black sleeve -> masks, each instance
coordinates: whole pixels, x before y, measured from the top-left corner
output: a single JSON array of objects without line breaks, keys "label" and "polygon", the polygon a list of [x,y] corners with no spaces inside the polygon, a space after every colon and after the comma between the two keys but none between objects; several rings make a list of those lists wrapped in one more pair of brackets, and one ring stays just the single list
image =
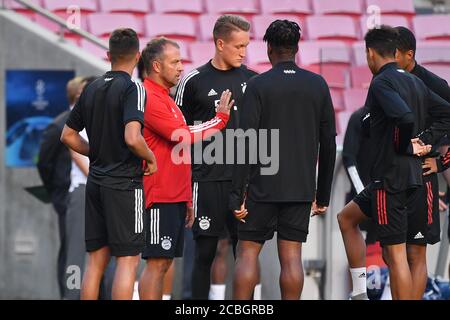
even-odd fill
[{"label": "black sleeve", "polygon": [[427,86],[438,95],[445,100],[450,103],[450,88],[446,80],[443,79],[436,76],[431,86]]},{"label": "black sleeve", "polygon": [[37,165],[38,171],[44,186],[50,194],[52,190],[52,185],[53,171],[55,167],[55,160],[60,151],[60,148],[62,144],[60,141],[61,131],[59,127],[55,123],[51,123],[44,131],[41,140]]},{"label": "black sleeve", "polygon": [[335,115],[331,97],[328,86],[325,84],[324,100],[321,111],[320,127],[319,132],[320,135],[319,140],[320,144],[317,186],[316,201],[318,205],[327,206],[329,205],[332,184],[336,155],[336,143],[335,138],[336,138]]},{"label": "black sleeve", "polygon": [[245,161],[243,165],[237,160],[233,168],[232,189],[230,194],[229,207],[232,211],[240,209],[243,202],[250,171],[250,157],[254,157],[257,151],[255,146],[250,146],[248,139],[246,139],[244,134],[246,130],[251,129],[258,130],[260,121],[261,109],[261,101],[257,91],[252,82],[250,82],[247,87],[243,98],[242,107],[241,120],[239,125],[239,129],[243,129],[236,132],[237,139],[236,140],[238,145],[243,143],[245,146],[245,153],[244,151]]},{"label": "black sleeve", "polygon": [[450,104],[435,93],[427,88],[428,108],[428,113],[432,120],[431,126],[426,130],[418,135],[421,141],[427,144],[434,145],[438,143],[440,139],[448,133],[450,129]]},{"label": "black sleeve", "polygon": [[146,94],[145,89],[140,83],[136,82],[132,82],[127,89],[123,103],[123,121],[124,125],[132,121],[137,121],[144,125],[144,114],[146,103]]},{"label": "black sleeve", "polygon": [[82,106],[84,98],[84,95],[82,94],[72,110],[71,111],[69,116],[66,122],[66,125],[72,129],[78,131],[78,132],[82,131],[85,127],[85,123],[83,117],[82,110]]},{"label": "black sleeve", "polygon": [[394,120],[396,125],[395,146],[398,152],[402,153],[406,153],[411,143],[410,142],[413,137],[414,123],[414,115],[409,107],[396,90],[392,87],[390,83],[384,80],[380,80],[376,81],[373,81],[371,87],[372,93],[377,101],[377,103],[382,109],[387,117]]},{"label": "black sleeve", "polygon": [[193,112],[196,105],[195,103],[196,85],[195,79],[191,79],[195,76],[188,74],[180,83],[177,89],[175,96],[175,102],[178,106],[182,112],[188,125],[194,125]]}]

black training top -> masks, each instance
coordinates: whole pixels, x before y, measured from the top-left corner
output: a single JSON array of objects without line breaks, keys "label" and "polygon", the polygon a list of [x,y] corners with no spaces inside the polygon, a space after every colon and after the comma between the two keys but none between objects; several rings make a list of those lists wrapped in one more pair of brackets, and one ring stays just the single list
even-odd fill
[{"label": "black training top", "polygon": [[446,80],[443,79],[438,76],[420,65],[416,63],[415,68],[410,72],[422,80],[428,88],[432,90],[435,93],[448,102],[450,102],[450,88]]},{"label": "black training top", "polygon": [[120,71],[109,71],[85,88],[78,102],[73,109],[66,124],[77,132],[86,128],[90,146],[89,157],[90,161],[89,178],[92,182],[114,189],[127,190],[135,189],[137,183],[141,182],[143,173],[142,166],[142,160],[132,153],[126,144],[124,136],[126,123],[133,121],[137,121],[144,125],[144,112],[146,100],[145,90],[141,84],[132,80],[128,73]]},{"label": "black training top", "polygon": [[[241,106],[241,100],[249,79],[258,74],[243,65],[239,68],[235,68],[225,71],[216,69],[210,62],[192,71],[184,77],[177,89],[175,101],[183,113],[188,125],[190,125],[206,122],[213,118],[216,114],[216,107],[218,106],[222,92],[229,88],[235,101],[234,106],[231,111],[229,120],[226,129],[233,129],[237,128]],[[231,161],[226,161],[227,157],[226,145],[232,146],[232,141],[226,138],[225,131],[222,131],[223,145],[223,157],[221,157],[213,150],[211,154],[217,158],[217,162],[212,164],[205,163],[204,159],[199,157],[205,150],[210,142],[206,141],[201,141],[195,144],[192,149],[193,153],[192,158],[193,163],[192,170],[192,179],[197,182],[202,181],[229,181],[232,177],[232,168]]]},{"label": "black training top", "polygon": [[[372,148],[369,157],[373,161],[371,171],[371,182],[382,182],[385,189],[390,192],[398,192],[422,184],[422,173],[420,159],[412,154],[410,139],[417,135],[426,144],[435,144],[445,135],[450,127],[450,105],[430,90],[419,78],[398,68],[397,63],[389,63],[384,65],[373,79],[369,88],[366,104],[370,111],[370,144]],[[427,117],[431,117],[433,122],[430,129],[425,130]]]},{"label": "black training top", "polygon": [[[233,174],[232,191],[230,197],[230,209],[237,210],[242,203],[248,180],[248,198],[260,202],[312,202],[315,198],[319,204],[325,206],[329,204],[336,152],[336,142],[335,116],[328,85],[321,76],[300,68],[293,62],[281,62],[270,70],[250,80],[243,100],[240,127],[244,130],[257,129],[261,135],[261,129],[272,130],[267,139],[259,139],[257,164],[250,164],[247,157],[256,155],[255,146],[250,146],[244,135],[238,136],[238,142],[245,143],[247,156],[245,164],[235,166]],[[261,158],[261,150],[272,157],[271,163]],[[274,130],[279,130],[279,141],[270,142],[276,132]],[[316,164],[319,157],[319,163],[316,195]],[[263,151],[268,143],[268,152]]]}]

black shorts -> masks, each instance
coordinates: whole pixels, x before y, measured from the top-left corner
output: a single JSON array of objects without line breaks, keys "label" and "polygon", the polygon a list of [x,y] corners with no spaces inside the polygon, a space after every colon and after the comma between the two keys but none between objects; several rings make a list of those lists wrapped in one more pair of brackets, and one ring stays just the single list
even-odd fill
[{"label": "black shorts", "polygon": [[428,227],[427,236],[427,243],[431,245],[440,242],[441,227],[440,222],[439,199],[439,189],[438,178],[437,174],[433,174],[428,176],[424,176],[423,179],[424,186],[423,187],[423,198],[427,200],[422,202],[424,209],[427,213],[427,223]]},{"label": "black shorts", "polygon": [[93,183],[88,179],[86,187],[85,224],[85,230],[86,250],[89,252],[95,251],[105,246],[109,246],[112,256],[134,256],[140,254],[144,246],[143,217],[145,202],[142,186],[134,190],[118,190],[109,188]]},{"label": "black shorts", "polygon": [[194,223],[192,228],[194,239],[198,238],[200,236],[210,236],[224,238],[228,236],[232,238],[237,238],[237,221],[228,206],[229,196],[231,189],[231,181],[216,181],[212,182],[193,182],[193,197],[194,217],[195,215]]},{"label": "black shorts", "polygon": [[186,205],[185,201],[180,203],[154,203],[151,207],[146,209],[146,213],[144,219],[144,223],[146,234],[145,247],[142,253],[142,259],[155,258],[174,258],[183,256],[184,238],[186,211]]},{"label": "black shorts", "polygon": [[423,188],[415,188],[404,192],[392,193],[387,192],[379,185],[372,183],[356,196],[353,200],[360,208],[363,213],[374,221],[377,226],[376,233],[381,245],[391,245],[403,243],[424,245],[427,244],[427,238],[428,228],[426,218],[426,212],[415,207],[419,204],[426,204],[423,195]]},{"label": "black shorts", "polygon": [[278,238],[286,240],[301,242],[306,242],[308,231],[311,212],[311,203],[302,202],[292,203],[271,203],[257,202],[247,199],[246,206],[248,213],[244,223],[238,221],[238,239],[243,240],[261,242],[272,239],[275,231],[277,231]]}]

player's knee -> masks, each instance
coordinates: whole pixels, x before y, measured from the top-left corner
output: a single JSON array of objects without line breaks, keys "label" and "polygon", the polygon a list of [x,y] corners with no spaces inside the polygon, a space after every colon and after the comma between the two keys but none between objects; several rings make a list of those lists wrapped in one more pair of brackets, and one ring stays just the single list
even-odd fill
[{"label": "player's knee", "polygon": [[342,212],[338,213],[337,218],[340,229],[342,231],[350,229],[352,227],[350,222],[345,213],[345,211],[340,211]]},{"label": "player's knee", "polygon": [[152,272],[156,272],[160,274],[166,274],[169,269],[171,265],[172,261],[171,259],[155,259],[149,263],[148,266],[152,271]]}]

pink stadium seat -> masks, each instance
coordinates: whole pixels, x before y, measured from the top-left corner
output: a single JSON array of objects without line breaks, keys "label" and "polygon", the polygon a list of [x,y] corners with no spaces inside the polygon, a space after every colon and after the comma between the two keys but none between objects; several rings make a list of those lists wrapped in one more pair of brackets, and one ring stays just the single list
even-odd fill
[{"label": "pink stadium seat", "polygon": [[354,20],[350,17],[346,16],[311,16],[306,18],[306,23],[308,32],[308,36],[310,40],[331,39],[335,40],[337,39],[351,41],[358,40],[358,34]]},{"label": "pink stadium seat", "polygon": [[278,19],[286,19],[298,23],[302,29],[302,38],[304,39],[303,35],[304,33],[304,24],[298,16],[292,15],[282,15],[284,16],[276,15],[258,15],[253,18],[253,22],[251,28],[254,38],[258,40],[262,40],[264,36],[267,29],[272,22]]},{"label": "pink stadium seat", "polygon": [[201,40],[205,41],[209,41],[213,39],[213,30],[215,23],[219,17],[220,15],[214,14],[216,15],[201,15],[199,18],[200,32],[201,36]]},{"label": "pink stadium seat", "polygon": [[423,42],[418,42],[417,47],[416,58],[419,63],[426,64],[450,64],[450,41],[425,41]]},{"label": "pink stadium seat", "polygon": [[[107,52],[107,50],[104,50],[91,42],[85,39],[81,39],[80,41],[81,47],[85,50],[89,52],[95,56],[106,61],[108,61]],[[105,38],[105,43],[107,46],[107,42]]]},{"label": "pink stadium seat", "polygon": [[374,5],[379,7],[382,14],[398,14],[410,16],[415,14],[414,0],[366,0],[367,7]]},{"label": "pink stadium seat", "polygon": [[352,46],[353,55],[354,59],[354,63],[358,66],[367,66],[366,51],[365,43],[363,42],[355,42]]},{"label": "pink stadium seat", "polygon": [[349,74],[348,67],[344,65],[331,65],[323,64],[319,66],[319,71],[328,84],[329,88],[339,89],[343,89],[349,87]]},{"label": "pink stadium seat", "polygon": [[265,42],[261,41],[255,41],[257,40],[250,42],[249,46],[247,48],[247,55],[246,59],[248,64],[253,66],[254,65],[259,65],[259,64],[263,65],[267,64],[271,65],[267,55],[267,45]]},{"label": "pink stadium seat", "polygon": [[155,13],[182,13],[197,14],[201,14],[204,12],[202,2],[201,0],[188,0],[190,1],[182,0],[153,0],[153,5]]},{"label": "pink stadium seat", "polygon": [[413,21],[415,32],[417,39],[423,40],[428,39],[441,39],[450,40],[450,15],[421,15],[413,18]]},{"label": "pink stadium seat", "polygon": [[76,6],[79,7],[82,12],[96,12],[98,9],[96,0],[43,0],[44,6],[47,9],[53,12],[66,12],[68,8],[72,6]]},{"label": "pink stadium seat", "polygon": [[331,40],[327,41],[310,41],[300,42],[299,47],[299,53],[300,61],[302,65],[310,65],[324,63],[338,63],[351,64],[351,59],[349,49],[345,43],[341,41],[334,41]]},{"label": "pink stadium seat", "polygon": [[365,89],[351,88],[353,89],[348,89],[344,91],[344,102],[346,110],[350,112],[353,112],[364,106],[367,96],[368,91],[369,90]]},{"label": "pink stadium seat", "polygon": [[[48,29],[53,32],[57,33],[61,31],[59,25],[51,21],[45,17],[39,14],[35,14],[34,21],[40,25]],[[80,22],[81,23],[80,27],[81,29],[86,31],[88,29],[87,26],[87,14],[85,13],[81,13]],[[71,15],[64,12],[57,12],[56,15],[67,21],[66,19]],[[74,19],[67,22],[71,23],[75,23]],[[70,31],[66,30],[65,29],[65,34],[70,33]]]},{"label": "pink stadium seat", "polygon": [[344,111],[345,109],[345,104],[344,106],[342,91],[340,90],[330,89],[330,93],[332,100],[333,106],[335,111],[339,112],[340,111]]},{"label": "pink stadium seat", "polygon": [[100,6],[102,12],[113,12],[128,13],[147,14],[150,10],[149,0],[135,0],[131,1],[115,0],[99,0]]},{"label": "pink stadium seat", "polygon": [[163,36],[179,39],[191,41],[195,39],[197,35],[195,25],[195,21],[191,16],[178,14],[151,14],[145,16],[145,27],[147,37]]},{"label": "pink stadium seat", "polygon": [[275,1],[271,0],[261,0],[261,5],[262,13],[267,14],[287,14],[306,15],[310,15],[312,12],[310,5],[309,0],[279,0]]},{"label": "pink stadium seat", "polygon": [[272,67],[271,64],[264,63],[266,64],[252,65],[247,65],[247,68],[259,74],[269,71]]},{"label": "pink stadium seat", "polygon": [[351,67],[350,71],[352,87],[354,88],[358,88],[362,89],[363,88],[367,89],[368,88],[373,77],[373,76],[370,70],[367,65],[365,66],[355,66]]},{"label": "pink stadium seat", "polygon": [[258,13],[258,8],[257,10],[256,4],[254,0],[228,0],[224,1],[218,0],[205,0],[206,4],[207,12],[212,13],[227,13],[250,14],[254,14]]},{"label": "pink stadium seat", "polygon": [[190,56],[192,61],[194,65],[199,66],[206,63],[207,62],[213,57],[215,53],[215,49],[214,44],[211,40],[207,42],[195,42],[190,44]]},{"label": "pink stadium seat", "polygon": [[354,15],[358,16],[362,14],[362,0],[347,0],[343,1],[329,0],[313,0],[312,2],[315,14],[319,15],[332,14]]},{"label": "pink stadium seat", "polygon": [[426,68],[440,77],[444,79],[450,84],[450,66],[442,65],[430,65]]},{"label": "pink stadium seat", "polygon": [[337,144],[342,144],[346,129],[347,129],[347,125],[352,113],[351,111],[342,111],[344,112],[340,112],[336,113],[337,130],[338,132]]},{"label": "pink stadium seat", "polygon": [[[401,26],[405,27],[410,28],[410,25],[408,20],[405,16],[399,15],[381,15],[380,18],[380,24],[382,25],[386,25],[394,27]],[[368,24],[369,24],[371,28],[376,27],[372,24],[375,24],[374,20],[367,16],[362,16],[360,19],[360,23],[362,35],[363,39],[368,30]]]},{"label": "pink stadium seat", "polygon": [[88,15],[88,23],[89,31],[95,35],[100,36],[108,36],[113,31],[118,28],[132,28],[140,35],[144,35],[144,30],[141,19],[140,19],[132,14],[118,13],[96,13]]}]

